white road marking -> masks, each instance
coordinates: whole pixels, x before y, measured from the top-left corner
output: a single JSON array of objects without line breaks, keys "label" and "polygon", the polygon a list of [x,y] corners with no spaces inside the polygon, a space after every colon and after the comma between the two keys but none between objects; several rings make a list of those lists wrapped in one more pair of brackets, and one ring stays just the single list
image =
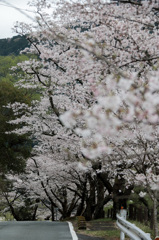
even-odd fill
[{"label": "white road marking", "polygon": [[68,222],[70,230],[72,237],[73,240],[78,240],[78,238],[74,230],[73,226],[71,222]]}]

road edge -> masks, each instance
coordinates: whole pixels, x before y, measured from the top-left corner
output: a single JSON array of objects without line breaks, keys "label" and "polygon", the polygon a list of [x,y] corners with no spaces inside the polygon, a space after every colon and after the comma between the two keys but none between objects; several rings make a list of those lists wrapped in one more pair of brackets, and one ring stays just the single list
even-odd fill
[{"label": "road edge", "polygon": [[78,238],[75,231],[74,232],[74,228],[71,222],[68,222],[68,223],[72,237],[73,240],[78,240]]}]

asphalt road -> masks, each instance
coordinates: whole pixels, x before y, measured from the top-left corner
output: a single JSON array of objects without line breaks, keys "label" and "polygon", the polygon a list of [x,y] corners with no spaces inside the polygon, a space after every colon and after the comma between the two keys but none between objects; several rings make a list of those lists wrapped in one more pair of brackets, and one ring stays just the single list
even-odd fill
[{"label": "asphalt road", "polygon": [[76,236],[72,234],[71,235],[69,224],[66,222],[52,222],[46,221],[42,222],[42,221],[37,222],[25,221],[23,222],[10,221],[6,222],[0,222],[0,240],[77,240]]},{"label": "asphalt road", "polygon": [[78,238],[78,240],[105,240],[105,238],[95,237],[85,235],[79,234],[77,234]]}]

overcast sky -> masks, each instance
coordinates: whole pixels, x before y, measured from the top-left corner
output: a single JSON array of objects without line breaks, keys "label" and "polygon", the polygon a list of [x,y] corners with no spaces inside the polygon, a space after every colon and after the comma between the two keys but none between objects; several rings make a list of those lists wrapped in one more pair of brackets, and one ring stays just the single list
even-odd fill
[{"label": "overcast sky", "polygon": [[12,28],[16,22],[17,21],[31,22],[32,21],[23,14],[12,7],[7,6],[7,2],[12,5],[20,9],[30,16],[33,16],[33,14],[28,11],[24,11],[25,10],[31,10],[29,6],[27,4],[28,0],[5,0],[7,1],[0,0],[0,39],[4,38],[8,38],[16,35],[17,34],[12,31]]}]

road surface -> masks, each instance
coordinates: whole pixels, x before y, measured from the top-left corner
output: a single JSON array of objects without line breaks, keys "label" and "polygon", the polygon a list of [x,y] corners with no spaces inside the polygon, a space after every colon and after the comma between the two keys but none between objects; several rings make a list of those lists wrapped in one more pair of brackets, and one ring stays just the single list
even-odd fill
[{"label": "road surface", "polygon": [[72,228],[71,224],[70,224],[66,222],[54,222],[44,221],[35,222],[27,221],[19,222],[13,221],[10,221],[6,222],[0,222],[0,240],[78,240],[78,239],[75,233]]}]

